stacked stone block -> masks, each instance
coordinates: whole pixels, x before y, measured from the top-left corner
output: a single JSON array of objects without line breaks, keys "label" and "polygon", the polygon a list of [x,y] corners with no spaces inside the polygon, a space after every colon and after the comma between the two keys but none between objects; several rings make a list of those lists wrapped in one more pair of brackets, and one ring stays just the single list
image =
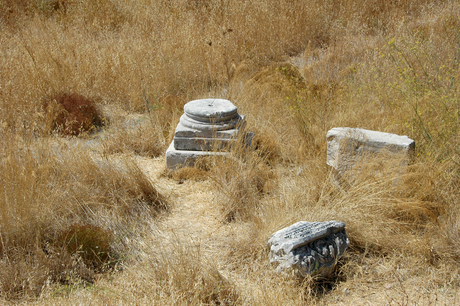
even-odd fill
[{"label": "stacked stone block", "polygon": [[237,107],[227,100],[221,99],[202,99],[189,102],[184,106],[184,113],[181,117],[175,131],[174,138],[166,153],[166,158],[167,168],[171,170],[177,169],[184,166],[192,166],[197,158],[201,156],[218,155],[224,155],[227,148],[231,147],[245,127],[246,123],[244,116],[238,114]]}]

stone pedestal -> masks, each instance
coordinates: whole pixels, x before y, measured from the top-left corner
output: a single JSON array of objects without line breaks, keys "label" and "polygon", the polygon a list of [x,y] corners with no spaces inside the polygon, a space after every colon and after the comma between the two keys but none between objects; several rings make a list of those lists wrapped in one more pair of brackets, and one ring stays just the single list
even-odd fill
[{"label": "stone pedestal", "polygon": [[[173,170],[185,166],[193,166],[197,157],[212,155],[221,155],[226,154],[224,151],[233,145],[236,141],[240,133],[243,132],[246,124],[244,116],[239,115],[237,111],[237,107],[227,100],[221,99],[202,99],[189,102],[184,106],[184,114],[181,116],[180,121],[175,130],[174,139],[166,153],[166,161],[168,169]],[[252,133],[247,133],[247,138],[252,139]]]}]

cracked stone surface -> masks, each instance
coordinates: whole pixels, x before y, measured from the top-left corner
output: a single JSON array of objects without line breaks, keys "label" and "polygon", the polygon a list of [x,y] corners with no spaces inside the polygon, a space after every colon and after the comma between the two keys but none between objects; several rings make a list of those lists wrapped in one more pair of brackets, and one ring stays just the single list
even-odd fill
[{"label": "cracked stone surface", "polygon": [[408,160],[415,149],[415,141],[406,136],[402,136],[394,134],[369,130],[353,128],[334,128],[329,130],[326,136],[327,140],[327,164],[338,170],[349,167],[351,165],[343,165],[343,163],[352,162],[356,159],[351,156],[361,156],[366,153],[377,153],[385,151],[387,153],[395,155],[399,153],[406,154]]}]

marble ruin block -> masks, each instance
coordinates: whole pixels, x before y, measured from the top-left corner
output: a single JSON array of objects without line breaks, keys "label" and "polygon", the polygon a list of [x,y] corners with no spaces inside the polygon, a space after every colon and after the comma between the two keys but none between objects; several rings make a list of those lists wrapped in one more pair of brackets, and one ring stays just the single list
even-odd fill
[{"label": "marble ruin block", "polygon": [[166,154],[166,158],[167,168],[171,170],[175,170],[185,166],[193,167],[197,158],[204,157],[212,155],[225,155],[228,153],[224,152],[201,151],[191,150],[178,150],[174,148],[174,140],[167,150]]},{"label": "marble ruin block", "polygon": [[[336,170],[337,174],[341,175],[362,165],[365,160],[368,162],[377,157],[383,157],[387,166],[396,167],[400,168],[410,163],[415,151],[415,141],[406,136],[402,136],[394,134],[355,128],[333,128],[327,132],[327,164]],[[358,173],[351,171],[355,175]],[[394,161],[393,165],[390,159]]]},{"label": "marble ruin block", "polygon": [[[225,150],[235,143],[240,133],[244,131],[246,123],[245,118],[237,112],[237,107],[227,100],[221,99],[202,99],[188,102],[184,107],[184,114],[181,116],[180,121],[176,128],[173,141],[168,149],[166,153],[166,160],[168,169],[176,169],[183,166],[192,166],[197,157],[202,156],[206,156],[214,154],[219,155],[225,155]],[[248,133],[250,139],[253,133]]]},{"label": "marble ruin block", "polygon": [[286,272],[292,270],[300,277],[305,277],[309,275],[325,278],[330,277],[333,272],[337,262],[344,252],[350,243],[345,230],[345,223],[337,221],[317,222],[312,222],[300,221],[271,235],[268,241],[268,245],[270,248],[270,263],[277,265],[277,272]]},{"label": "marble ruin block", "polygon": [[174,149],[181,150],[210,151],[216,146],[221,147],[230,142],[235,141],[238,135],[238,131],[244,129],[246,123],[243,116],[239,115],[236,107],[230,101],[221,99],[205,99],[201,100],[195,100],[188,103],[184,106],[184,114],[181,116],[180,121],[175,131],[174,138]]}]

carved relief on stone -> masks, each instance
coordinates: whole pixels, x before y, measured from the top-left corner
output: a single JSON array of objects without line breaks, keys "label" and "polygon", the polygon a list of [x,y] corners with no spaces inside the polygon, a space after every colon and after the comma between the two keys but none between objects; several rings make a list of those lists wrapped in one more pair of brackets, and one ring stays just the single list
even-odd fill
[{"label": "carved relief on stone", "polygon": [[337,221],[319,222],[308,222],[302,221],[292,225],[273,234],[270,238],[268,242],[270,249],[270,262],[276,265],[278,272],[292,270],[298,275],[302,277],[309,275],[317,275],[325,278],[330,277],[335,267],[338,260],[342,255],[349,244],[349,241],[345,231],[345,223]]}]

